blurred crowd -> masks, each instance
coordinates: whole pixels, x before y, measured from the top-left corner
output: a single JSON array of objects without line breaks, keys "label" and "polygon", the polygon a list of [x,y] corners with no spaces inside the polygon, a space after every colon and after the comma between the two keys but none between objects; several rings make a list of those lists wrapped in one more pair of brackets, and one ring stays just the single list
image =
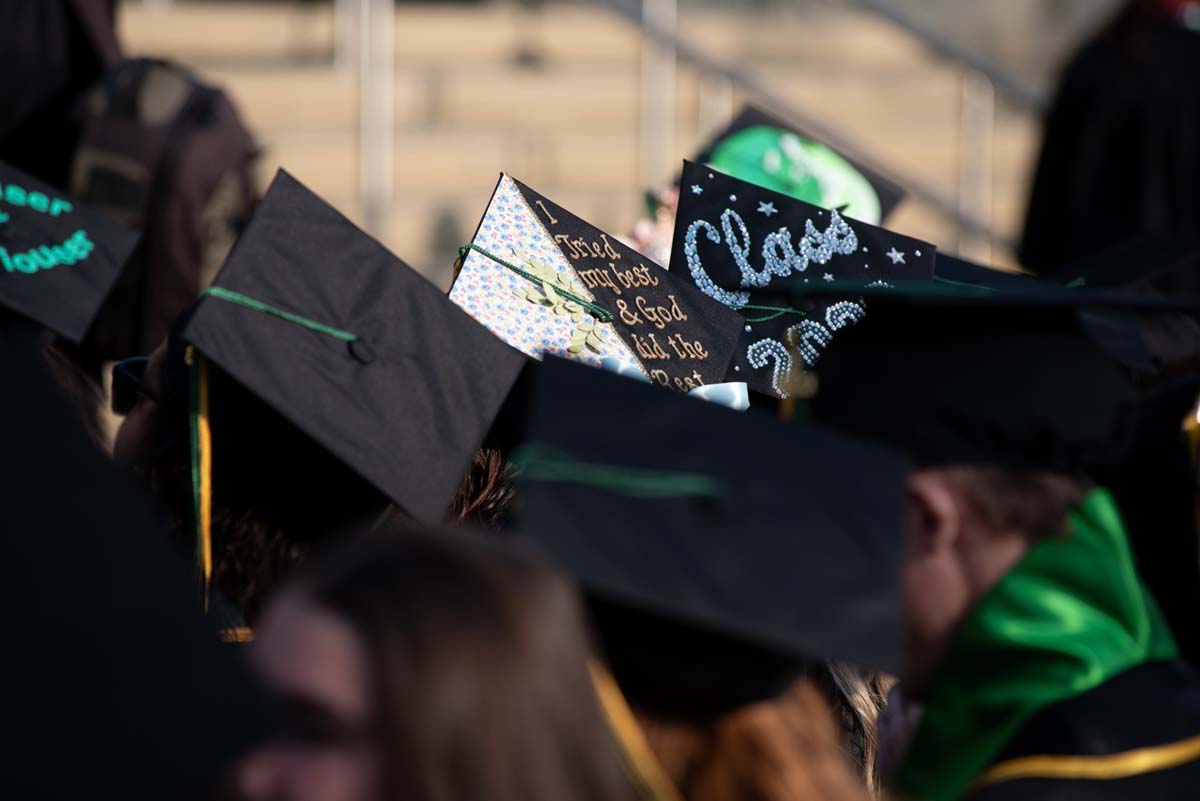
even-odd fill
[{"label": "blurred crowd", "polygon": [[1200,1],[1131,0],[1066,63],[1046,122],[1015,273],[965,261],[886,226],[905,191],[770,112],[747,107],[684,165],[674,184],[646,192],[646,216],[607,234],[505,173],[456,265],[452,289],[442,292],[284,170],[259,187],[256,143],[231,98],[182,63],[124,52],[116,32],[116,0],[0,0],[0,430],[0,578],[10,645],[0,665],[12,738],[0,770],[4,798],[148,798],[365,801],[805,801],[1195,798],[1200,772],[1200,136]]}]

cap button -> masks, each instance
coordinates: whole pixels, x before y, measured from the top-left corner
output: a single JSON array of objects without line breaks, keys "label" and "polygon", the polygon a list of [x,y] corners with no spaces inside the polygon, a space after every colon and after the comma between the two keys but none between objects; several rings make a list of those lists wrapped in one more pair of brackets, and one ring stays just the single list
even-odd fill
[{"label": "cap button", "polygon": [[367,365],[371,364],[375,358],[375,353],[373,349],[367,341],[361,338],[357,338],[348,342],[348,347],[350,354],[354,359],[362,364]]}]

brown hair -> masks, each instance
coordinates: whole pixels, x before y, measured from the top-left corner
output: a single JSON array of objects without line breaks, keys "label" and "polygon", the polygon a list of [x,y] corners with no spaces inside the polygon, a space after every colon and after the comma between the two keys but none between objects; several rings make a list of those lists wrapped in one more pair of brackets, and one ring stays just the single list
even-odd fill
[{"label": "brown hair", "polygon": [[743,707],[706,724],[639,718],[650,746],[686,801],[867,801],[871,795],[852,770],[839,741],[838,731],[823,694],[806,679],[798,680],[776,698]]},{"label": "brown hair", "polygon": [[302,596],[346,621],[357,631],[368,651],[382,748],[385,797],[410,801],[634,801],[635,795],[594,693],[587,664],[589,649],[579,600],[572,586],[531,558],[502,544],[450,532],[429,535],[392,525],[329,562],[299,590]]},{"label": "brown hair", "polygon": [[985,526],[992,529],[1022,532],[1036,539],[1058,536],[1065,532],[1068,513],[1082,501],[1092,485],[1086,480],[1045,470],[1018,470],[1003,468],[975,466],[951,466],[939,469],[965,500],[971,510]]},{"label": "brown hair", "polygon": [[471,464],[450,504],[447,521],[453,523],[471,523],[488,527],[495,527],[500,525],[515,495],[515,490],[510,480],[511,467],[499,449],[480,449],[474,456]]}]

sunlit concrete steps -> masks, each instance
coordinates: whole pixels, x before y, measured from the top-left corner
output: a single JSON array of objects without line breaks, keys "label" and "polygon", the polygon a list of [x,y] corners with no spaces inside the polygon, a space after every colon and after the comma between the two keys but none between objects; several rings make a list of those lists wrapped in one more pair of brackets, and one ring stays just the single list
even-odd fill
[{"label": "sunlit concrete steps", "polygon": [[[511,5],[426,6],[403,4],[397,7],[395,204],[384,238],[394,249],[444,283],[454,254],[449,242],[470,236],[501,170],[511,172],[603,228],[625,231],[640,209],[638,154],[639,39],[627,21],[594,7],[550,5],[537,17]],[[242,2],[178,3],[168,12],[155,12],[132,3],[123,3],[122,30],[130,52],[165,55],[184,60],[230,91],[265,147],[262,169],[264,181],[282,164],[357,220],[357,85],[352,71],[336,69],[332,60],[334,27],[329,4]],[[695,40],[764,73],[788,97],[817,112],[874,151],[951,194],[958,178],[957,131],[961,85],[957,72],[929,59],[921,47],[874,19],[848,14],[738,14],[689,9],[681,15],[680,29]],[[1018,222],[1034,135],[1032,123],[1000,111],[995,137],[995,218],[1010,232]],[[699,128],[701,81],[681,66],[676,91],[676,153],[682,159],[708,134]],[[909,233],[943,243],[950,238],[946,224],[916,204],[903,207],[894,224]],[[520,66],[517,52],[537,54],[538,67]]]}]

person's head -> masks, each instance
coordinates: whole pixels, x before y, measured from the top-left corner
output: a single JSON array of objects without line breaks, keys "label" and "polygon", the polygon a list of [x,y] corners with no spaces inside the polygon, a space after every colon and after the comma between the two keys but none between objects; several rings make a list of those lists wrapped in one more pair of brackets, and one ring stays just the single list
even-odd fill
[{"label": "person's head", "polygon": [[459,534],[391,530],[330,558],[270,605],[251,657],[260,674],[291,714],[290,735],[253,755],[239,774],[240,792],[250,799],[457,801],[632,801],[633,792],[589,681],[587,636],[573,587],[524,554]]},{"label": "person's head", "polygon": [[1066,534],[1068,513],[1082,500],[1089,488],[1087,481],[1048,471],[1017,470],[976,466],[946,466],[914,470],[909,479],[910,513],[904,558],[905,638],[905,687],[910,696],[925,690],[953,633],[983,596],[1024,557],[1038,539]]},{"label": "person's head", "polygon": [[[852,737],[839,737],[825,705],[810,719],[796,697],[846,697],[831,675],[823,687],[792,693],[799,678],[827,674],[822,659],[832,657],[893,670],[899,663],[899,584],[907,463],[895,455],[813,426],[792,426],[679,396],[599,370],[548,360],[538,372],[524,444],[513,453],[523,488],[519,530],[576,579],[587,594],[589,617],[612,681],[601,681],[602,695],[644,784],[669,794],[673,783],[685,799],[785,799],[822,786],[813,776],[832,774],[848,794],[866,793],[865,782],[855,777]],[[649,755],[629,720],[634,715],[650,733]],[[629,426],[628,409],[637,408],[641,426]],[[821,738],[821,749],[811,751],[808,740]]]},{"label": "person's head", "polygon": [[[255,617],[268,594],[289,576],[315,543],[382,517],[390,504],[382,494],[211,362],[207,366],[210,429],[213,443],[213,538],[214,584],[222,595],[250,618]],[[114,458],[142,475],[166,513],[182,547],[194,547],[191,422],[189,416],[192,389],[187,361],[187,344],[173,336],[156,349],[142,365],[141,391],[135,394],[114,439]],[[448,508],[447,522],[491,526],[498,525],[514,497],[507,462],[498,450],[479,449]],[[403,520],[407,515],[393,505],[390,516]]]},{"label": "person's head", "polygon": [[[668,777],[688,801],[693,801],[693,793],[716,801],[744,797],[771,799],[792,797],[766,792],[763,788],[792,786],[808,773],[833,775],[824,763],[824,756],[835,752],[843,768],[841,775],[860,790],[878,785],[873,768],[876,738],[876,718],[885,693],[871,673],[847,664],[800,659],[735,635],[661,615],[645,608],[588,596],[589,616],[603,660],[627,705],[646,729],[651,749],[663,762]],[[815,693],[818,719],[795,730],[775,726],[775,714],[794,715],[797,701]],[[824,736],[827,724],[829,737],[818,756],[807,753],[803,738]],[[756,751],[758,740],[780,758],[761,761],[745,758]],[[711,777],[718,784],[699,790],[693,783],[707,784]],[[765,721],[763,728],[745,724],[749,721]],[[768,711],[768,715],[746,714],[751,710]],[[791,692],[802,685],[804,693]]]},{"label": "person's head", "polygon": [[[214,589],[253,621],[269,594],[285,580],[315,544],[382,517],[390,504],[381,493],[211,362],[206,365],[209,427],[212,445],[212,548]],[[181,547],[191,551],[195,546],[191,401],[192,386],[186,343],[173,336],[151,355],[145,369],[142,392],[117,431],[113,456],[142,476],[167,517],[173,536]]]},{"label": "person's head", "polygon": [[686,801],[788,801],[795,798],[810,801],[865,801],[870,797],[864,782],[854,774],[843,750],[842,740],[824,695],[806,679],[798,679],[775,698],[754,702],[705,720],[686,720],[658,717],[638,712],[638,718],[648,743],[669,778]]},{"label": "person's head", "polygon": [[1137,300],[1102,293],[1080,294],[1029,279],[1017,286],[996,284],[985,291],[952,293],[937,286],[887,290],[867,298],[868,314],[863,321],[837,334],[817,365],[819,387],[811,409],[818,420],[901,451],[912,463],[907,480],[908,516],[902,572],[906,636],[902,677],[907,695],[918,697],[927,688],[950,640],[983,596],[1018,564],[1037,540],[1066,533],[1068,515],[1084,498],[1091,486],[1089,478],[1104,465],[1119,463],[1128,449],[1137,413],[1137,394],[1114,339],[1127,340],[1131,333],[1110,310],[1141,309]]}]

